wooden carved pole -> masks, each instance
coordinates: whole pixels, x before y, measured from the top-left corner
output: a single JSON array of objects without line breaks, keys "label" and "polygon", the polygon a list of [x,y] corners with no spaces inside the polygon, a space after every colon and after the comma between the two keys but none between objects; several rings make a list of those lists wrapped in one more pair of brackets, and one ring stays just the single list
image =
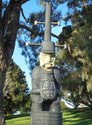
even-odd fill
[{"label": "wooden carved pole", "polygon": [[32,88],[31,95],[32,106],[31,108],[32,114],[31,118],[32,117],[31,125],[62,125],[62,115],[60,107],[60,94],[61,76],[60,71],[59,69],[55,67],[54,63],[55,59],[55,43],[51,42],[51,2],[46,2],[46,6],[45,23],[45,27],[44,40],[41,44],[41,51],[39,56],[40,58],[40,65],[35,67],[32,72]]}]

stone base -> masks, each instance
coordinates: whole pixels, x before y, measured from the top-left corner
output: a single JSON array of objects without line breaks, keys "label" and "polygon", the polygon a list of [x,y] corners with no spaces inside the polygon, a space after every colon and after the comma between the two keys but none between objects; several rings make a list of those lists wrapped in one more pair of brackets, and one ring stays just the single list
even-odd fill
[{"label": "stone base", "polygon": [[32,112],[32,118],[31,125],[62,125],[62,113],[60,112],[61,113],[54,112],[44,111],[41,111],[37,112]]}]

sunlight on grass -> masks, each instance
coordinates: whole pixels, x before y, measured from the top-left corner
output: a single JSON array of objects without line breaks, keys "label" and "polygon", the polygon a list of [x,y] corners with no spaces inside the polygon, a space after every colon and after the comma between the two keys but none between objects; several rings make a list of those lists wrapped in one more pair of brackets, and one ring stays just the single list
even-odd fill
[{"label": "sunlight on grass", "polygon": [[92,125],[92,111],[90,110],[82,111],[74,110],[71,110],[67,111],[63,111],[63,125]]},{"label": "sunlight on grass", "polygon": [[[90,110],[81,111],[75,110],[64,110],[63,113],[63,125],[92,125],[92,111]],[[30,125],[30,120],[31,122],[30,117],[30,116],[29,113],[27,117],[26,115],[20,116],[22,115],[18,116],[14,116],[10,117],[12,116],[8,117],[9,118],[5,121],[7,121],[7,125]],[[13,118],[14,117],[16,118]]]},{"label": "sunlight on grass", "polygon": [[13,119],[7,120],[7,125],[30,125],[30,116],[26,116],[26,117],[15,118]]}]

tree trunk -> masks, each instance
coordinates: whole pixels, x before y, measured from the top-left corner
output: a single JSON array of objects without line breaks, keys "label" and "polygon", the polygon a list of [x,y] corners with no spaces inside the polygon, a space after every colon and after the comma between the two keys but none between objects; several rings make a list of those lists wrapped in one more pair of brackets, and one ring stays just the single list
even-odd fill
[{"label": "tree trunk", "polygon": [[12,56],[14,50],[15,44],[17,33],[19,26],[19,21],[20,15],[21,5],[28,1],[29,0],[18,0],[20,1],[14,0],[10,0],[8,7],[7,5],[5,12],[4,10],[4,15],[2,18],[2,10],[0,7],[0,125],[6,125],[5,122],[4,116],[3,103],[3,91],[5,79],[7,67],[8,63],[10,60]]},{"label": "tree trunk", "polygon": [[5,122],[4,116],[3,103],[3,90],[5,78],[6,70],[6,64],[3,58],[4,57],[3,54],[2,48],[0,45],[0,125],[6,125]]},{"label": "tree trunk", "polygon": [[16,38],[18,29],[19,22],[20,12],[20,5],[17,5],[10,3],[6,10],[4,14],[3,21],[2,25],[3,24],[2,30],[3,28],[4,30],[0,38],[0,125],[6,125],[4,116],[3,101],[3,91],[5,79],[7,68],[9,62],[12,56],[14,50]]},{"label": "tree trunk", "polygon": [[4,114],[3,105],[3,89],[4,83],[3,85],[5,78],[5,73],[4,72],[0,72],[0,125],[6,125],[5,122]]}]

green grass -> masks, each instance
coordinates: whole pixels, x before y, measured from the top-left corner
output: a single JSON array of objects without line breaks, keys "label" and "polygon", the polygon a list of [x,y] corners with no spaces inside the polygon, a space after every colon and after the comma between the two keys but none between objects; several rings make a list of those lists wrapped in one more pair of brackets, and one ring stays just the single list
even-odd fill
[{"label": "green grass", "polygon": [[75,110],[70,110],[66,111],[63,111],[63,125],[92,125],[92,111],[90,110],[81,111]]},{"label": "green grass", "polygon": [[30,118],[30,114],[22,114],[20,115],[14,115],[8,116],[6,117],[6,121],[7,125],[30,125],[30,120],[31,122]]},{"label": "green grass", "polygon": [[[64,110],[62,114],[63,114],[63,125],[92,125],[92,111],[90,110],[81,111],[75,110]],[[7,120],[6,119],[7,125],[30,125],[30,121],[31,121],[30,119],[30,115],[29,114],[27,115],[23,115],[13,116],[9,116],[6,118]]]}]

